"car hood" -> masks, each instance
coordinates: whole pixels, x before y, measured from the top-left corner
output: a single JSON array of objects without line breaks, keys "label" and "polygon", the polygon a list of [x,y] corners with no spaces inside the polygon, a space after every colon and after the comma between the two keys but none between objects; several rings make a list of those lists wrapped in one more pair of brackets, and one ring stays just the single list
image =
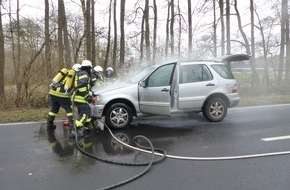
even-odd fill
[{"label": "car hood", "polygon": [[122,89],[127,88],[134,85],[137,85],[132,83],[126,82],[117,82],[113,84],[111,84],[108,86],[106,86],[102,88],[92,88],[92,90],[94,93],[95,94],[101,94],[113,91]]}]

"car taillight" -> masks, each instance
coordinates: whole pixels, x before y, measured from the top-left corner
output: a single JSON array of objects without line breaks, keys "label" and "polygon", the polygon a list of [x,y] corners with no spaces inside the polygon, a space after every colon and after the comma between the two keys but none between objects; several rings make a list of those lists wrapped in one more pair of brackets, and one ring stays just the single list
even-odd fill
[{"label": "car taillight", "polygon": [[239,85],[235,84],[232,90],[232,93],[237,93],[238,91],[238,86]]}]

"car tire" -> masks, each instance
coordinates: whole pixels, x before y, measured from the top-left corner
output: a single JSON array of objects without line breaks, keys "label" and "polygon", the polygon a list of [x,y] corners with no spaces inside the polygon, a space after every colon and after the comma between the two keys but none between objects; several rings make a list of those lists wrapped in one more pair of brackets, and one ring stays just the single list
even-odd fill
[{"label": "car tire", "polygon": [[105,122],[109,128],[118,128],[118,129],[127,127],[131,124],[133,117],[133,113],[131,108],[125,104],[123,103],[115,103],[110,106],[105,115]]},{"label": "car tire", "polygon": [[208,100],[205,105],[202,111],[204,117],[208,120],[213,122],[217,122],[222,121],[225,117],[227,113],[227,105],[225,101],[222,98],[216,97],[213,98]]}]

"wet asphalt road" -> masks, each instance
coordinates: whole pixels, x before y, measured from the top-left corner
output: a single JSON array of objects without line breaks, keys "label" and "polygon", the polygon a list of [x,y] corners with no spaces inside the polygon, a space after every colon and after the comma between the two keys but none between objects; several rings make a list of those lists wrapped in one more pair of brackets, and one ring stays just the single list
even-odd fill
[{"label": "wet asphalt road", "polygon": [[[54,133],[48,134],[44,124],[38,123],[24,123],[9,125],[0,125],[0,190],[84,190],[91,190],[114,184],[129,178],[143,171],[147,166],[125,166],[107,163],[87,157],[75,148],[74,141],[70,141],[65,137],[63,128],[60,122]],[[179,116],[171,118],[157,117],[140,119],[128,129],[112,131],[121,139],[132,144],[133,138],[137,135],[143,135],[150,139],[155,147],[165,149],[169,155],[196,157],[210,157],[233,156],[264,153],[286,151],[290,151],[290,139],[271,141],[263,141],[264,138],[290,135],[290,105],[282,105],[278,106],[272,106],[230,109],[227,116],[222,122],[216,123],[207,122],[201,115],[187,116]],[[167,158],[163,162],[153,165],[148,173],[134,181],[115,189],[137,190],[186,190],[190,189],[203,190],[249,190],[288,190],[290,186],[290,155],[275,156],[246,159],[211,161],[182,160]],[[82,145],[86,151],[101,158],[117,162],[136,163],[150,162],[150,155],[139,154],[122,146],[112,139],[107,130],[97,132],[81,141]]]}]

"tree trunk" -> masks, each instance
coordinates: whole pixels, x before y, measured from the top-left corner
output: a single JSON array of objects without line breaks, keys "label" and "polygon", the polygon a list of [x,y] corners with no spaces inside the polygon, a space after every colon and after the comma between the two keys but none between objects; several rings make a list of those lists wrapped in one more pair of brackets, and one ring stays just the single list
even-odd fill
[{"label": "tree trunk", "polygon": [[144,16],[145,24],[145,38],[146,54],[146,62],[149,63],[151,62],[151,58],[150,41],[150,35],[149,18],[149,0],[145,0]]},{"label": "tree trunk", "polygon": [[49,83],[50,85],[52,77],[51,66],[51,56],[50,43],[49,26],[49,0],[45,0],[45,48],[45,59],[47,78],[47,88],[49,88]]},{"label": "tree trunk", "polygon": [[153,0],[153,4],[154,16],[154,24],[153,39],[153,57],[152,57],[154,65],[156,62],[156,53],[157,47],[156,43],[158,42],[156,42],[157,38],[157,26],[158,16],[157,9],[156,0]]},{"label": "tree trunk", "polygon": [[87,0],[86,5],[86,17],[85,17],[87,25],[86,26],[86,34],[85,32],[86,39],[87,55],[86,59],[90,60],[91,62],[92,58],[91,47],[92,47],[91,38],[92,33],[91,32],[91,17],[90,12],[91,14],[90,8],[91,10],[91,6],[90,4],[91,0]]},{"label": "tree trunk", "polygon": [[169,56],[168,55],[168,51],[169,37],[169,30],[170,14],[170,8],[171,4],[168,0],[167,16],[166,23],[166,33],[165,48],[165,57]]},{"label": "tree trunk", "polygon": [[[268,58],[268,54],[266,42],[264,32],[264,30],[262,26],[261,21],[257,12],[256,9],[253,8],[253,6],[249,6],[252,7],[250,8],[255,10],[256,16],[258,19],[259,26],[258,29],[260,30],[262,41],[263,56],[264,62],[264,74],[263,81],[264,79],[267,87],[270,86],[269,79],[269,75]],[[252,0],[251,1],[252,3]]]},{"label": "tree trunk", "polygon": [[171,53],[171,57],[175,56],[174,55],[174,22],[175,18],[174,9],[174,0],[171,0],[171,14],[170,29],[170,43]]},{"label": "tree trunk", "polygon": [[62,33],[63,29],[63,22],[61,10],[62,4],[64,3],[63,0],[58,0],[58,8],[59,6],[58,13],[58,59],[59,63],[58,68],[60,71],[64,66],[64,57],[63,50],[64,52],[63,41],[63,37]]},{"label": "tree trunk", "polygon": [[[245,45],[246,51],[248,55],[251,55],[251,52],[250,45],[245,32],[244,31],[242,26],[240,14],[237,7],[237,0],[234,0],[234,5],[237,17],[238,22],[238,26],[239,30],[240,31],[242,36],[245,43]],[[255,62],[254,62],[252,57],[251,56],[250,63],[250,64],[252,72],[252,86],[257,86],[259,84],[259,80],[257,70],[256,72]]]},{"label": "tree trunk", "polygon": [[112,0],[110,0],[109,9],[109,15],[108,30],[108,35],[107,39],[108,38],[107,42],[106,53],[105,57],[104,66],[106,69],[108,66],[108,62],[110,50],[111,40],[111,24],[112,8]]},{"label": "tree trunk", "polygon": [[125,60],[125,33],[124,29],[125,25],[124,27],[125,17],[125,0],[121,0],[120,11],[120,68],[124,69],[123,68]]},{"label": "tree trunk", "polygon": [[[20,29],[19,12],[20,11],[19,4],[19,0],[17,0],[17,14],[16,12],[17,20],[17,58],[15,58],[15,62],[16,67],[15,70],[16,88],[16,96],[17,94],[15,101],[15,105],[18,106],[22,104],[23,103],[22,84],[20,70],[21,72],[20,66],[21,68],[20,59],[21,54],[20,47]],[[13,56],[15,57],[15,55]]]},{"label": "tree trunk", "polygon": [[96,42],[95,35],[96,37],[95,28],[95,7],[94,0],[91,0],[91,11],[92,9],[91,18],[91,26],[92,30],[91,35],[91,60],[93,65],[96,65],[96,45],[95,47]]},{"label": "tree trunk", "polygon": [[70,51],[70,46],[68,38],[69,35],[68,34],[67,23],[65,11],[65,7],[63,1],[64,0],[62,0],[61,7],[59,7],[62,21],[61,20],[62,25],[61,29],[62,29],[63,38],[64,42],[64,50],[65,54],[64,58],[65,58],[63,67],[70,68],[72,65],[72,63]]},{"label": "tree trunk", "polygon": [[142,62],[144,58],[144,34],[145,36],[144,27],[145,20],[145,16],[144,13],[142,18],[141,25],[141,32],[140,47],[140,62]]},{"label": "tree trunk", "polygon": [[191,11],[192,13],[191,6],[191,0],[188,0],[188,57],[189,59],[192,55],[191,56],[192,52],[192,15]]},{"label": "tree trunk", "polygon": [[224,16],[224,4],[223,0],[219,0],[220,15],[221,25],[221,55],[225,55],[225,31]]},{"label": "tree trunk", "polygon": [[112,6],[114,6],[113,10],[114,14],[114,39],[113,54],[113,67],[114,71],[117,71],[117,46],[118,42],[117,29],[117,17],[116,8],[117,0],[114,0],[114,5]]},{"label": "tree trunk", "polygon": [[178,49],[177,47],[178,51],[178,57],[182,56],[181,55],[181,38],[182,28],[181,23],[182,25],[181,21],[182,17],[181,15],[180,4],[179,0],[178,1],[178,3],[177,8],[179,20],[178,25],[179,25],[178,32]]},{"label": "tree trunk", "polygon": [[[290,20],[289,14],[287,10],[285,10],[285,21],[286,22],[285,25],[286,29],[285,27],[286,47],[286,61],[285,78],[285,82],[288,83],[289,81],[290,62],[290,43],[289,34],[290,36],[289,31],[290,33],[289,28],[289,18]],[[289,6],[289,0],[284,0],[285,5],[285,9]]]},{"label": "tree trunk", "polygon": [[231,53],[231,43],[230,39],[231,41],[230,32],[230,4],[229,0],[226,0],[226,36],[227,52],[226,51],[227,55],[230,55]]},{"label": "tree trunk", "polygon": [[5,60],[4,39],[2,23],[2,0],[0,0],[0,103],[1,107],[4,107],[5,98],[4,81],[5,83],[4,76],[5,64]]},{"label": "tree trunk", "polygon": [[217,57],[217,31],[216,16],[216,0],[213,0],[213,16],[214,14],[213,23],[213,28],[214,32],[213,41],[214,46],[213,49],[214,47],[213,53],[214,55],[212,56]]},{"label": "tree trunk", "polygon": [[286,35],[285,31],[286,27],[286,18],[287,20],[286,14],[287,10],[286,3],[287,5],[287,0],[282,0],[281,9],[282,9],[281,18],[281,39],[279,60],[278,71],[278,81],[277,79],[278,85],[282,85],[283,68],[284,66],[285,48]]}]

